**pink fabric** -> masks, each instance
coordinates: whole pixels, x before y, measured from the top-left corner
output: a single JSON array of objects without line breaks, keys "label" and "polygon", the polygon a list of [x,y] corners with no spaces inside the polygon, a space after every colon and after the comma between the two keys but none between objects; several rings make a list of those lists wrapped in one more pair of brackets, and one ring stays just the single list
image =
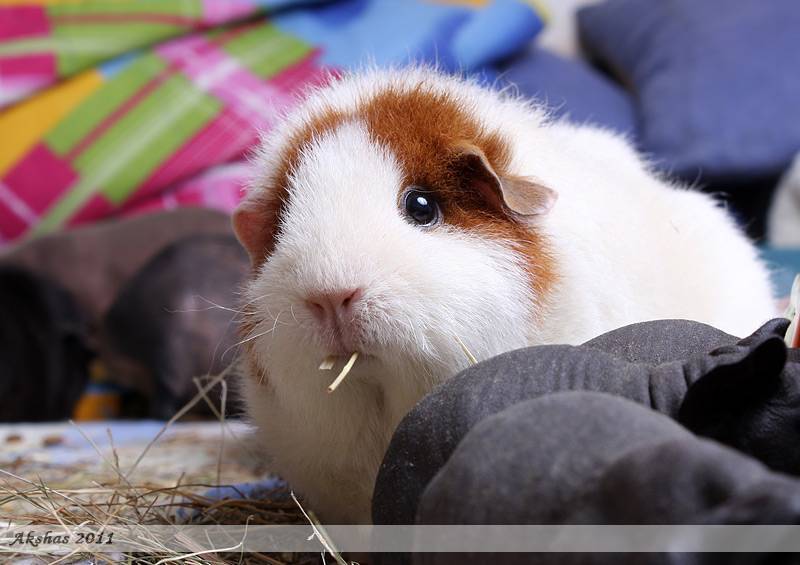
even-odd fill
[{"label": "pink fabric", "polygon": [[97,193],[90,198],[68,222],[68,226],[74,226],[95,221],[106,217],[112,214],[115,209],[114,205],[109,201],[105,197],[102,193]]},{"label": "pink fabric", "polygon": [[37,6],[13,6],[11,7],[0,7],[0,40],[16,39],[26,37],[44,36],[50,33],[50,27],[45,12],[44,8]]},{"label": "pink fabric", "polygon": [[[186,75],[193,79],[194,83],[224,102],[237,116],[251,124],[251,128],[266,128],[273,124],[279,109],[283,109],[292,102],[291,90],[273,83],[274,77],[266,82],[255,75],[204,36],[195,36],[191,41],[173,42],[157,49],[158,53],[171,62]],[[309,70],[307,65],[293,76],[301,77],[303,71]],[[246,147],[253,138],[243,139],[242,148]],[[290,87],[297,87],[296,81]]]},{"label": "pink fabric", "polygon": [[30,76],[45,75],[49,77],[54,77],[56,70],[55,57],[51,54],[31,54],[33,55],[15,56],[6,56],[0,57],[0,72],[3,75],[17,75]]},{"label": "pink fabric", "polygon": [[247,121],[241,119],[229,108],[225,108],[220,115],[202,129],[185,145],[179,149],[146,180],[133,198],[137,201],[168,186],[196,170],[199,164],[217,161],[226,161],[240,156],[255,141],[256,135]]},{"label": "pink fabric", "polygon": [[25,207],[24,202],[20,202],[17,196],[4,184],[0,181],[0,216],[0,241],[7,241],[21,236],[30,226],[34,225],[37,218],[33,212]]},{"label": "pink fabric", "polygon": [[141,199],[131,202],[122,209],[121,214],[125,216],[138,214],[147,211],[154,211],[162,209],[170,209],[185,205],[192,205],[203,206],[220,210],[228,213],[232,212],[242,197],[244,188],[252,174],[251,164],[246,161],[237,161],[215,167],[193,177],[160,194],[153,194]]},{"label": "pink fabric", "polygon": [[57,74],[55,57],[51,54],[32,54],[34,55],[11,56],[0,57],[0,108],[8,101],[14,100],[25,93],[38,89],[52,82]]},{"label": "pink fabric", "polygon": [[[50,206],[60,192],[69,187],[77,178],[77,174],[62,160],[57,157],[45,145],[36,145],[6,176],[4,182],[7,187],[36,214],[40,214]],[[42,186],[47,186],[49,190],[41,190]]]},{"label": "pink fabric", "polygon": [[205,23],[211,25],[223,23],[241,18],[251,14],[257,9],[257,3],[249,0],[203,0],[203,10]]}]

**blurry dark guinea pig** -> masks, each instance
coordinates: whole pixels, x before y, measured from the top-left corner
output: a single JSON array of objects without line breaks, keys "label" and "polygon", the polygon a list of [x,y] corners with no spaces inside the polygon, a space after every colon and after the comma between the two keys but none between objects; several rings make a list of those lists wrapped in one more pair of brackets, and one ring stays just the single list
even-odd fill
[{"label": "blurry dark guinea pig", "polygon": [[[225,308],[236,303],[236,294],[249,269],[249,259],[234,237],[219,234],[186,237],[169,245],[154,257],[123,287],[103,320],[100,333],[100,354],[113,380],[127,388],[136,390],[151,399],[147,416],[168,419],[198,393],[193,378],[217,374],[228,366],[235,357],[236,329],[233,320],[237,313]],[[213,416],[207,404],[201,400],[190,413],[196,416]],[[208,396],[219,406],[221,387],[217,385]],[[231,393],[227,404],[229,413],[235,412]]]},{"label": "blurry dark guinea pig", "polygon": [[88,365],[91,355],[86,343],[87,335],[87,319],[69,292],[54,282],[22,268],[4,265],[0,267],[0,379],[0,421],[39,421],[63,419],[71,416],[74,406],[84,390],[88,377]]},{"label": "blurry dark guinea pig", "polygon": [[189,235],[207,233],[232,234],[229,216],[219,211],[199,208],[182,208],[175,210],[152,213],[97,223],[47,235],[19,243],[0,252],[0,263],[21,266],[57,282],[73,294],[79,304],[88,314],[92,326],[98,322],[112,302],[123,284],[151,258],[168,244]]}]

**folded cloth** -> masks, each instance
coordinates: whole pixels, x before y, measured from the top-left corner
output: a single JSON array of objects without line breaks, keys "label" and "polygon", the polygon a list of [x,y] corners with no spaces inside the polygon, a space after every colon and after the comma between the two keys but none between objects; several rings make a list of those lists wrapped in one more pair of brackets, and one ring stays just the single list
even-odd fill
[{"label": "folded cloth", "polygon": [[617,84],[581,60],[564,58],[540,47],[533,47],[500,67],[499,85],[512,85],[523,95],[546,105],[554,116],[567,118],[572,121],[605,127],[628,136],[635,142],[636,130],[636,119],[634,102],[630,94]]},{"label": "folded cloth", "polygon": [[[523,402],[482,421],[463,440],[422,496],[417,524],[615,524],[796,524],[800,516],[800,481],[768,470],[756,461],[711,441],[699,439],[668,418],[625,399],[594,392],[563,392]],[[693,564],[731,563],[730,554],[698,553],[638,554],[635,560],[602,551],[594,553],[461,554],[457,561],[444,553],[414,554],[413,564],[468,563],[522,564],[615,564],[619,562]],[[675,532],[668,542],[677,548],[697,535],[691,528]],[[736,563],[766,563],[765,556],[751,553],[736,559]],[[784,540],[779,537],[772,542],[776,551]]]},{"label": "folded cloth", "polygon": [[581,41],[588,54],[613,72],[635,94],[641,146],[659,168],[689,181],[726,186],[752,181],[770,180],[783,172],[800,148],[800,123],[797,100],[800,89],[800,52],[797,48],[797,31],[800,26],[800,4],[794,0],[706,0],[699,2],[695,0],[609,0],[580,8],[577,18]]},{"label": "folded cloth", "polygon": [[[484,5],[446,1],[385,2],[378,0],[343,0],[320,3],[282,1],[287,7],[269,16],[186,35],[111,59],[78,74],[0,113],[0,242],[111,216],[142,203],[154,207],[181,204],[181,199],[158,200],[178,183],[219,164],[239,159],[258,141],[258,131],[269,131],[279,114],[296,102],[299,90],[327,79],[330,73],[368,63],[401,64],[416,61],[440,64],[444,69],[473,71],[520,48],[538,32],[543,22],[533,7],[522,0],[500,0]],[[89,22],[129,21],[119,37],[129,37],[145,4],[90,2],[74,4],[69,20],[81,22],[73,32],[81,42],[92,35]],[[13,35],[19,26],[0,26],[0,57],[33,47],[38,34],[21,39]],[[227,20],[219,14],[211,16],[201,11],[190,27]],[[5,21],[28,22],[33,16],[5,13]],[[48,43],[70,52],[77,45],[66,40]],[[0,85],[11,75],[0,64]],[[237,193],[223,204],[228,207],[241,196]],[[81,66],[76,64],[64,71],[68,74]],[[244,182],[244,175],[238,177],[237,188]]]},{"label": "folded cloth", "polygon": [[800,364],[788,360],[783,338],[790,321],[776,318],[742,341],[704,324],[677,320],[663,320],[638,324],[616,330],[580,346],[544,345],[508,352],[472,366],[433,391],[403,419],[394,434],[378,474],[373,499],[373,521],[378,524],[413,524],[422,492],[447,461],[467,433],[481,421],[520,402],[564,391],[585,391],[602,392],[631,400],[676,419],[691,431],[716,439],[757,457],[774,469],[800,474],[800,454],[792,447],[800,441]]},{"label": "folded cloth", "polygon": [[225,24],[262,13],[296,5],[328,0],[238,0],[234,2],[193,0],[84,0],[77,2],[56,2],[40,0],[28,0],[23,4],[0,7],[0,107],[24,97],[63,78],[124,53],[199,29]]}]

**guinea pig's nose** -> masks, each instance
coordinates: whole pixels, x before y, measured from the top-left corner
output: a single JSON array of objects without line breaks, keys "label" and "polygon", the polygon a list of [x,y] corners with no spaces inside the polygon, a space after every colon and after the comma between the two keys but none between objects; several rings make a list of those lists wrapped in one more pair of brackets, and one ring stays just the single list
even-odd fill
[{"label": "guinea pig's nose", "polygon": [[314,294],[308,296],[306,303],[309,308],[316,318],[323,322],[329,320],[340,318],[350,310],[353,306],[363,296],[363,289],[359,288],[352,288],[348,289]]}]

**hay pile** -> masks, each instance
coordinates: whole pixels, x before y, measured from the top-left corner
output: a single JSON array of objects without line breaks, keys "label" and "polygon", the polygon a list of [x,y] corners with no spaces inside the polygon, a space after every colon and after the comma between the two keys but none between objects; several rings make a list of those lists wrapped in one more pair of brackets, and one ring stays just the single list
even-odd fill
[{"label": "hay pile", "polygon": [[[98,526],[136,524],[160,525],[173,524],[308,524],[301,510],[283,489],[259,494],[257,499],[242,498],[216,499],[199,494],[216,485],[189,483],[165,487],[148,484],[110,484],[96,483],[94,487],[72,488],[57,487],[4,473],[3,485],[0,489],[0,510],[10,503],[25,503],[31,510],[14,512],[11,516],[3,512],[4,520],[11,519],[14,524],[49,525],[94,525]],[[66,563],[80,562],[90,557],[94,563],[130,563],[153,564],[170,560],[186,563],[206,564],[235,563],[267,563],[273,565],[308,565],[321,563],[320,554],[263,554],[259,553],[205,554],[201,556],[187,557],[173,551],[123,556],[106,553],[77,552],[60,558]],[[3,560],[10,560],[23,554],[5,554]],[[186,553],[192,553],[192,548],[187,547]],[[51,557],[42,562],[51,562]]]},{"label": "hay pile", "polygon": [[[147,445],[118,445],[109,427],[106,441],[99,441],[96,426],[92,435],[89,424],[61,424],[57,426],[0,426],[0,517],[6,525],[100,526],[144,524],[149,525],[189,524],[196,525],[285,525],[309,523],[301,508],[283,487],[261,490],[250,496],[233,485],[258,481],[268,473],[260,465],[261,460],[241,438],[246,431],[244,424],[224,420],[199,424],[174,424],[191,406],[192,402],[159,430]],[[274,565],[302,565],[323,562],[319,554],[208,554],[188,556],[173,552],[126,555],[83,552],[58,557],[60,563],[134,563],[149,564],[169,562],[194,563],[266,563]],[[209,490],[227,487],[230,498],[210,497]],[[3,562],[11,562],[22,554],[5,554],[0,557]],[[41,562],[52,562],[56,557],[47,555]],[[197,398],[205,397],[202,388]],[[24,443],[36,442],[35,448]]]}]

